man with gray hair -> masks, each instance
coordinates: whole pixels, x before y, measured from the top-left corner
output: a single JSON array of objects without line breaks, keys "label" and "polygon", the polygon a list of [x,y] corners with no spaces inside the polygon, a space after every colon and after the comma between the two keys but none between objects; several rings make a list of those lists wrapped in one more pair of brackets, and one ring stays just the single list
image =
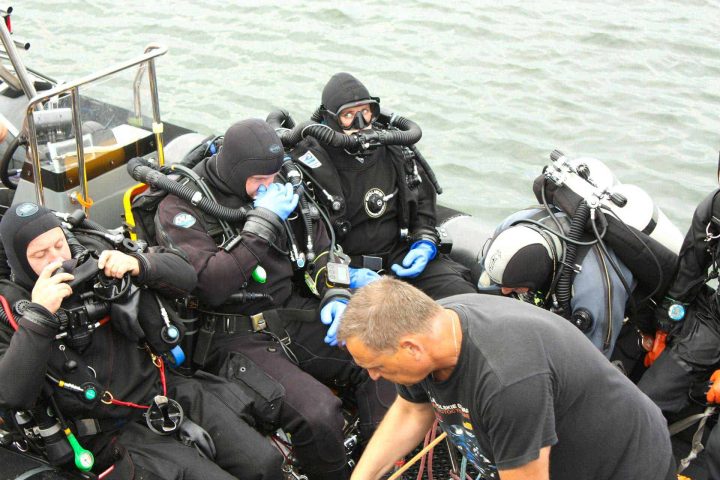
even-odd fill
[{"label": "man with gray hair", "polygon": [[338,333],[357,362],[374,380],[382,377],[397,384],[399,395],[368,445],[352,476],[355,480],[378,479],[419,443],[436,418],[454,445],[475,465],[483,479],[517,480],[522,479],[552,480],[669,479],[677,478],[666,423],[659,409],[599,353],[575,327],[552,313],[512,299],[486,295],[466,294],[435,301],[410,284],[386,277],[361,288],[349,302]]}]

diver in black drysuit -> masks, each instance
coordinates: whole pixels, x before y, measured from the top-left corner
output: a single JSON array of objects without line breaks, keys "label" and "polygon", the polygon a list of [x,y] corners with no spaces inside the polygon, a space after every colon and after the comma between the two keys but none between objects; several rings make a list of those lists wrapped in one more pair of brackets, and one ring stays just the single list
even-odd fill
[{"label": "diver in black drysuit", "polygon": [[[340,200],[341,208],[337,210],[329,209],[336,233],[345,253],[351,256],[353,267],[368,267],[377,271],[391,272],[419,288],[435,299],[457,294],[478,292],[470,281],[469,270],[438,251],[440,240],[435,228],[437,219],[436,193],[426,173],[414,159],[414,153],[406,147],[382,145],[364,154],[357,154],[327,145],[321,145],[314,137],[307,137],[292,150],[291,155],[294,161],[302,165],[327,191]],[[359,80],[347,73],[338,73],[329,80],[322,93],[322,114],[324,123],[335,131],[348,134],[371,127],[379,112],[378,99],[370,96],[368,90]],[[347,125],[339,114],[348,109],[362,109],[366,106],[366,111],[358,111]]]},{"label": "diver in black drysuit", "polygon": [[[690,405],[692,395],[696,403],[704,403],[703,392],[712,373],[720,367],[720,298],[717,290],[713,290],[706,282],[717,277],[720,255],[720,188],[711,193],[698,205],[680,251],[677,271],[667,292],[664,302],[657,309],[658,328],[668,332],[666,347],[638,383],[639,388],[651,398],[664,412],[677,413]],[[705,449],[710,478],[720,478],[720,430],[716,426],[711,433]],[[677,313],[684,311],[684,317]]]},{"label": "diver in black drysuit", "polygon": [[[367,441],[394,397],[394,388],[387,382],[374,382],[352,360],[348,352],[325,344],[326,330],[317,313],[326,306],[343,306],[349,296],[347,290],[329,287],[327,272],[330,242],[322,222],[313,221],[314,260],[303,256],[304,262],[291,260],[288,239],[291,230],[300,250],[304,250],[306,237],[299,207],[295,209],[289,184],[271,183],[282,166],[284,155],[279,138],[265,121],[251,119],[236,123],[227,130],[220,153],[200,162],[193,170],[203,179],[219,204],[229,208],[248,207],[247,220],[235,226],[241,238],[230,248],[221,248],[225,239],[216,219],[175,195],[168,195],[160,204],[156,216],[158,243],[184,251],[197,272],[199,281],[195,292],[200,300],[204,318],[194,357],[205,369],[251,384],[257,391],[259,408],[265,411],[266,424],[271,428],[281,427],[291,434],[293,453],[310,479],[340,479],[349,477],[344,442],[341,401],[326,385],[351,388],[358,404],[361,432]],[[249,315],[262,314],[268,327],[255,332]],[[240,293],[253,296],[249,301],[233,303],[231,295]],[[266,272],[266,278],[258,278],[258,265]]]},{"label": "diver in black drysuit", "polygon": [[[156,296],[145,287],[153,288],[168,296],[184,295],[195,287],[196,277],[192,267],[178,254],[159,250],[130,256],[114,251],[101,260],[106,273],[120,276],[132,270],[134,285],[142,287],[110,303],[108,324],[102,324],[93,329],[66,328],[63,321],[69,309],[82,304],[81,297],[95,307],[92,284],[98,276],[73,287],[66,283],[73,278],[65,273],[53,273],[62,260],[69,260],[71,253],[59,220],[51,211],[29,202],[9,208],[0,223],[0,233],[14,278],[0,282],[0,291],[17,312],[17,332],[7,323],[0,320],[0,409],[29,410],[36,421],[49,406],[72,430],[81,445],[91,451],[96,459],[93,473],[97,474],[114,465],[114,471],[104,478],[127,479],[281,479],[282,456],[243,419],[251,420],[248,394],[233,383],[201,372],[192,380],[167,371],[144,344],[160,345],[159,331],[164,324]],[[210,460],[200,455],[196,449],[170,436],[156,434],[146,425],[143,416],[156,395],[162,395],[166,386],[168,398],[176,400],[185,411],[185,416],[203,427],[206,435],[214,441],[214,458]],[[62,264],[64,269],[79,275],[92,260],[85,251],[81,256]],[[26,254],[29,245],[45,265],[39,278]],[[38,250],[33,240],[44,241],[49,234],[52,241]],[[65,463],[57,458],[49,458],[50,462]],[[112,400],[125,403],[107,404]],[[67,442],[62,434],[59,442]]]}]

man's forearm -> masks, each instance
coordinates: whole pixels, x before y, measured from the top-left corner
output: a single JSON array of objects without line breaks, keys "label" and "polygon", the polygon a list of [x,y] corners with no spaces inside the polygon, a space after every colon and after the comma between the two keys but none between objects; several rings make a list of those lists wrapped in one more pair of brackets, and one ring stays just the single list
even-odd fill
[{"label": "man's forearm", "polygon": [[415,404],[398,397],[388,411],[369,443],[353,472],[352,480],[372,480],[379,479],[381,475],[390,470],[396,461],[418,445],[434,422],[434,413],[430,404]]}]

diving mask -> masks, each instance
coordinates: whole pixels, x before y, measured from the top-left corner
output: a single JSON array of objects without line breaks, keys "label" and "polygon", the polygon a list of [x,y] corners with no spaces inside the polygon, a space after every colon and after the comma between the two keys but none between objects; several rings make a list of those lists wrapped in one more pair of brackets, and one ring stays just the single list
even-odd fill
[{"label": "diving mask", "polygon": [[338,108],[337,112],[329,112],[335,119],[340,127],[344,130],[361,130],[366,128],[372,124],[379,116],[380,110],[378,99],[366,99],[342,105]]}]

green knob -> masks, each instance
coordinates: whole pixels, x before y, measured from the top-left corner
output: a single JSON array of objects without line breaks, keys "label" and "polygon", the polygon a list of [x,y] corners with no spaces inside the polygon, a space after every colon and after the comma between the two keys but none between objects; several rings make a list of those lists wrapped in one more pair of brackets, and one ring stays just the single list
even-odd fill
[{"label": "green knob", "polygon": [[89,388],[85,390],[84,395],[86,399],[86,400],[90,401],[94,400],[97,396],[97,391],[93,388]]},{"label": "green knob", "polygon": [[252,278],[257,282],[263,284],[261,283],[266,283],[267,279],[267,274],[265,270],[262,266],[258,265],[255,268],[252,273]]}]

